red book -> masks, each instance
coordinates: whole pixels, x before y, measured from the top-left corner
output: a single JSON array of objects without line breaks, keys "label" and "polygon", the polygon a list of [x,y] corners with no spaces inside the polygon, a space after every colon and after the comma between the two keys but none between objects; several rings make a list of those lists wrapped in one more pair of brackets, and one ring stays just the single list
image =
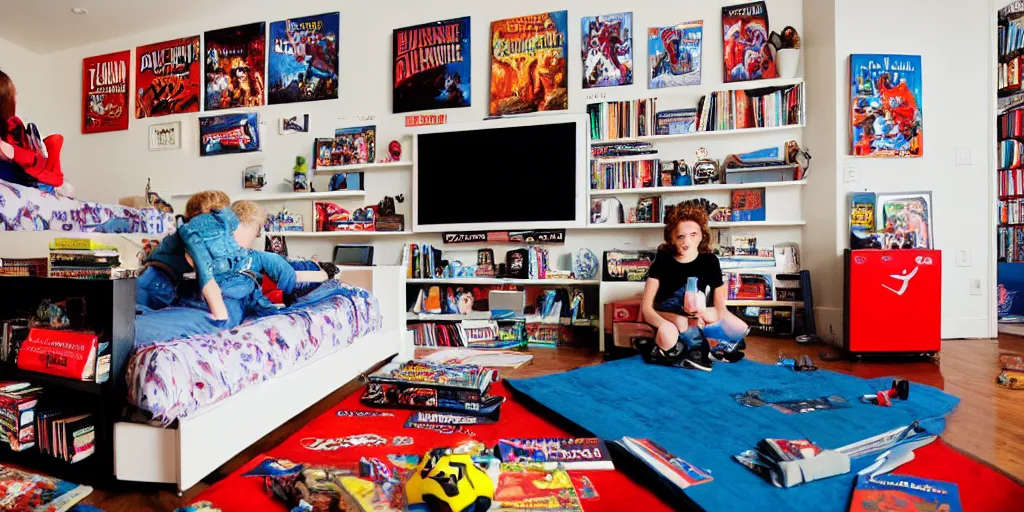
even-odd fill
[{"label": "red book", "polygon": [[37,372],[84,381],[94,380],[95,374],[98,340],[94,334],[36,328],[32,328],[20,346],[17,362],[18,369]]}]

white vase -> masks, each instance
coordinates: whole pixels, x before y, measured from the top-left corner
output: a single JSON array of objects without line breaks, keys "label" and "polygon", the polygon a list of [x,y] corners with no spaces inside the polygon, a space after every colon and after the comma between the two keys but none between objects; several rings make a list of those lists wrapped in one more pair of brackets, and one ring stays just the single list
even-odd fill
[{"label": "white vase", "polygon": [[800,56],[800,49],[779,49],[776,54],[776,67],[780,78],[790,79],[796,77],[799,66]]}]

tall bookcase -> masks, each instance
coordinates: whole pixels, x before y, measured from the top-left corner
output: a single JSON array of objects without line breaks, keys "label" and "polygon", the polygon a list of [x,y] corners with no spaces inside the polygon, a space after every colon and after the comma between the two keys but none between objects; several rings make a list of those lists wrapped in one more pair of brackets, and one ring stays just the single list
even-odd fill
[{"label": "tall bookcase", "polygon": [[1024,205],[1024,88],[1021,80],[1024,75],[1024,8],[1016,2],[999,11],[997,39],[998,62],[997,91],[997,163],[995,171],[997,180],[997,283],[1000,291],[998,312],[1001,328],[1007,316],[1024,314],[1024,306],[1012,307],[1014,302],[1024,304],[1021,300],[1013,301],[1014,293],[1024,290]]}]

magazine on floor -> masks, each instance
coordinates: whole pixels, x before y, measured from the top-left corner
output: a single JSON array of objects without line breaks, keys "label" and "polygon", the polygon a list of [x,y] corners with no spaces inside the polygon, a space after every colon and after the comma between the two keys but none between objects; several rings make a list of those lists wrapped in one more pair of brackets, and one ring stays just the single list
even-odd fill
[{"label": "magazine on floor", "polygon": [[713,478],[710,471],[696,466],[674,455],[651,440],[623,437],[620,441],[614,441],[665,478],[673,483],[681,489],[685,489],[692,486],[711,482]]},{"label": "magazine on floor", "polygon": [[852,493],[849,512],[875,512],[879,511],[896,512],[918,512],[926,510],[944,512],[963,512],[957,484],[903,475],[880,475],[872,477],[865,475],[859,477]]},{"label": "magazine on floor", "polygon": [[79,485],[58,479],[19,470],[0,465],[0,509],[6,512],[33,512],[37,511],[60,512],[66,511],[91,493],[92,487]]},{"label": "magazine on floor", "polygon": [[566,470],[614,470],[615,468],[605,443],[601,440],[596,438],[521,438],[519,439],[500,439],[498,445],[498,452],[502,462],[517,462],[521,463],[540,462],[561,462]]}]

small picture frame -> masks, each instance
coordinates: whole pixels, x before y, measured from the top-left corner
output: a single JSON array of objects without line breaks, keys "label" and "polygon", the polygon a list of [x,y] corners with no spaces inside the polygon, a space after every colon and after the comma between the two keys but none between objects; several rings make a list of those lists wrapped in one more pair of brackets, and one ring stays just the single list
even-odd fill
[{"label": "small picture frame", "polygon": [[253,190],[260,191],[265,185],[265,173],[262,165],[257,165],[248,167],[244,171],[243,188],[247,190]]},{"label": "small picture frame", "polygon": [[149,130],[149,150],[154,151],[180,149],[182,142],[182,124],[180,121],[150,125]]},{"label": "small picture frame", "polygon": [[280,118],[279,132],[283,135],[290,134],[305,133],[309,132],[309,113],[298,115]]}]

